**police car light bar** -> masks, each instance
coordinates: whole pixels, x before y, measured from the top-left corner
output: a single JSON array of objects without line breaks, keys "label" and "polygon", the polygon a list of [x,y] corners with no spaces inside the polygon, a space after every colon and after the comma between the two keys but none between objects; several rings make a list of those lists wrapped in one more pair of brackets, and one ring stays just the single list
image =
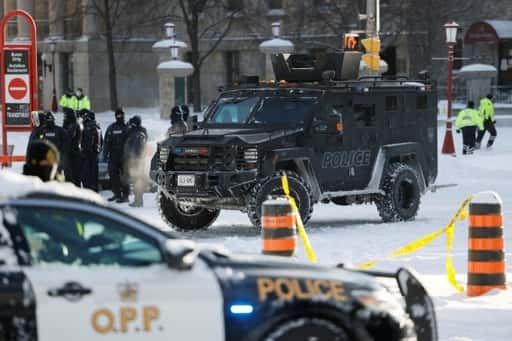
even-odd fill
[{"label": "police car light bar", "polygon": [[253,306],[249,304],[232,304],[230,307],[230,311],[232,314],[239,315],[244,315],[251,314],[253,311]]}]

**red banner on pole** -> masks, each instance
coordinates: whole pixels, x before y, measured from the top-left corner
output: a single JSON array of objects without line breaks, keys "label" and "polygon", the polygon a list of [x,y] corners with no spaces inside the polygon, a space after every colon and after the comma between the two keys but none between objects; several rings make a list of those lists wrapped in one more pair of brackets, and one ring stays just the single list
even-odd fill
[{"label": "red banner on pole", "polygon": [[[0,156],[0,161],[4,167],[10,162],[21,161],[25,160],[23,156],[8,155],[8,147],[7,138],[9,132],[32,131],[31,112],[38,110],[37,43],[37,30],[35,22],[33,18],[28,12],[21,10],[15,10],[6,14],[2,19],[0,23],[0,85],[3,90],[2,97],[2,153]],[[30,27],[31,34],[30,41],[22,41],[8,42],[6,38],[6,32],[8,21],[19,16],[23,17],[26,20]]]}]

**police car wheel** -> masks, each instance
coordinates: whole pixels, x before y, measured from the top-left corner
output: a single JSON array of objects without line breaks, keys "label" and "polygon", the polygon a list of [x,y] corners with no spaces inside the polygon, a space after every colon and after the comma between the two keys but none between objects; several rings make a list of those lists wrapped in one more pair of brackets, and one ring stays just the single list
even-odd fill
[{"label": "police car wheel", "polygon": [[177,203],[166,196],[161,192],[157,196],[157,203],[162,219],[169,225],[179,230],[186,231],[190,231],[204,229],[210,226],[218,217],[220,210],[213,210],[185,203]]},{"label": "police car wheel", "polygon": [[308,341],[312,340],[319,341],[346,341],[351,340],[343,329],[332,322],[331,321],[319,318],[297,318],[285,322],[281,324],[262,340],[267,341]]},{"label": "police car wheel", "polygon": [[394,163],[389,166],[385,175],[384,182],[382,189],[385,193],[377,198],[376,203],[379,214],[384,222],[405,221],[414,219],[418,211],[419,207],[421,194],[416,170],[412,167],[408,165],[399,163]]},{"label": "police car wheel", "polygon": [[[276,173],[262,181],[253,187],[248,202],[247,211],[249,219],[254,226],[261,227],[261,208],[264,201],[273,196],[283,196],[284,194],[281,183],[281,179],[282,173],[276,171]],[[290,189],[290,193],[294,198],[298,206],[303,224],[305,224],[311,217],[313,210],[313,197],[311,188],[308,183],[303,180],[299,175],[293,172],[287,172],[288,181]]]}]

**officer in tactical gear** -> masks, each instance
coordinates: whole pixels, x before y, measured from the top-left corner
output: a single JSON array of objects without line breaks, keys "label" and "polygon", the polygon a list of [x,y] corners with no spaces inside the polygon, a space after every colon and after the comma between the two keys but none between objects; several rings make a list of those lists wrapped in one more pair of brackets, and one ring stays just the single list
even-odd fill
[{"label": "officer in tactical gear", "polygon": [[484,129],[483,122],[478,111],[475,110],[475,106],[473,101],[469,101],[467,107],[463,110],[460,111],[456,119],[455,124],[458,134],[462,129],[463,147],[462,154],[473,154],[475,146],[476,136],[476,130],[479,129],[480,131]]},{"label": "officer in tactical gear", "polygon": [[89,97],[85,95],[84,96],[83,90],[82,88],[78,88],[75,93],[76,99],[76,104],[74,108],[74,109],[77,114],[81,111],[85,109],[86,110],[91,110],[91,106]]},{"label": "officer in tactical gear", "polygon": [[479,149],[480,147],[486,131],[488,131],[491,136],[489,137],[486,148],[491,148],[497,136],[497,132],[495,126],[496,121],[494,115],[494,109],[493,98],[492,94],[488,94],[487,96],[481,99],[480,104],[480,114],[483,121],[484,129],[479,131],[478,134],[475,146],[476,149]]},{"label": "officer in tactical gear", "polygon": [[31,112],[32,130],[30,135],[29,138],[27,146],[26,155],[28,154],[28,149],[31,143],[38,138],[40,132],[45,123],[45,113],[41,111],[37,112],[33,111],[35,112]]},{"label": "officer in tactical gear", "polygon": [[67,133],[65,129],[55,124],[55,117],[51,111],[47,111],[44,113],[45,117],[45,123],[38,132],[38,135],[34,138],[41,140],[45,140],[50,142],[56,147],[59,152],[60,156],[59,171],[66,170],[68,161],[66,158],[69,153],[69,138]]},{"label": "officer in tactical gear", "polygon": [[115,119],[116,121],[109,126],[106,131],[104,141],[105,141],[103,159],[108,162],[108,168],[113,194],[109,201],[115,201],[119,203],[128,202],[129,191],[129,187],[124,178],[123,169],[123,157],[124,147],[126,140],[128,128],[125,122],[125,115],[122,109],[118,108],[115,112]]},{"label": "officer in tactical gear", "polygon": [[73,110],[68,110],[64,112],[63,127],[66,131],[70,142],[68,150],[67,161],[67,167],[66,171],[67,180],[80,187],[83,161],[80,148],[82,137],[82,129]]},{"label": "officer in tactical gear", "polygon": [[88,111],[83,113],[82,120],[83,118],[83,128],[82,141],[81,145],[82,149],[83,166],[82,173],[82,181],[83,187],[96,191],[98,191],[98,156],[101,151],[103,141],[100,127],[95,120],[95,112]]},{"label": "officer in tactical gear", "polygon": [[129,177],[130,181],[134,186],[134,196],[135,194],[134,202],[129,205],[132,207],[143,207],[143,196],[145,184],[144,167],[144,154],[146,143],[148,138],[147,131],[141,124],[141,117],[137,115],[130,119],[128,123],[129,127],[124,152],[125,162],[125,172]]},{"label": "officer in tactical gear", "polygon": [[[175,135],[180,135],[185,134],[188,130],[188,126],[185,120],[184,119],[184,114],[183,110],[180,106],[176,106],[172,108],[170,116],[171,126],[168,130],[167,134],[168,136]],[[187,115],[188,117],[188,112]]]},{"label": "officer in tactical gear", "polygon": [[75,108],[77,104],[76,103],[77,100],[72,90],[71,89],[67,89],[66,91],[61,97],[59,101],[59,105],[60,105],[64,114],[70,113],[68,112],[74,113],[74,108]]},{"label": "officer in tactical gear", "polygon": [[28,146],[26,158],[26,162],[23,167],[23,175],[36,176],[45,182],[56,180],[57,172],[60,159],[59,153],[56,147],[51,142],[43,140],[36,140]]}]

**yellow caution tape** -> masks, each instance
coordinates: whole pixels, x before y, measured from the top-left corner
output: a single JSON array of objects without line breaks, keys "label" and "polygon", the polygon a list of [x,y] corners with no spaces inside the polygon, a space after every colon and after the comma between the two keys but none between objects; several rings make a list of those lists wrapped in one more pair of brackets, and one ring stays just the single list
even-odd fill
[{"label": "yellow caution tape", "polygon": [[[473,199],[475,195],[470,195],[463,201],[454,215],[446,226],[441,229],[436,231],[410,243],[388,254],[384,259],[391,259],[400,257],[417,251],[423,248],[442,235],[446,233],[447,236],[446,261],[445,267],[449,283],[458,291],[460,292],[464,291],[464,287],[457,282],[456,277],[456,273],[453,264],[451,255],[455,230],[455,226],[457,221],[466,219],[468,215],[466,208]],[[375,266],[380,260],[374,260],[359,265],[357,268],[363,270],[369,269]]]},{"label": "yellow caution tape", "polygon": [[294,198],[290,194],[288,180],[286,175],[281,176],[283,190],[286,197],[290,203],[291,207],[292,207],[292,211],[296,218],[297,228],[298,232],[303,244],[308,258],[312,263],[316,263],[316,257],[307,235],[301,219],[300,213],[297,206]]}]

